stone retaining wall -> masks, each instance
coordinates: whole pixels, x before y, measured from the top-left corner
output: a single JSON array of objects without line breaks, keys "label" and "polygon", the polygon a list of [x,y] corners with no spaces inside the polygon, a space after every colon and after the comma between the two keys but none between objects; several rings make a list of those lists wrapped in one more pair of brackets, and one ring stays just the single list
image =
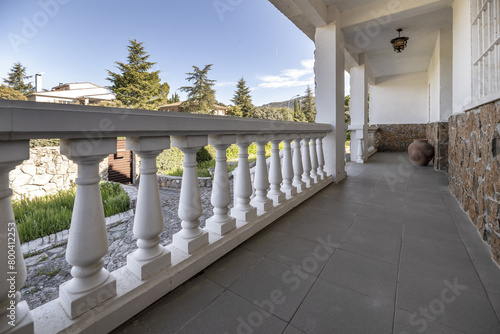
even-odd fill
[{"label": "stone retaining wall", "polygon": [[500,265],[500,100],[496,101],[457,115],[452,115],[449,120],[449,178],[450,190],[456,197],[463,209],[467,212],[486,242],[490,245],[493,256]]},{"label": "stone retaining wall", "polygon": [[[159,187],[174,189],[180,189],[182,185],[182,177],[173,176],[165,175],[158,175],[157,174]],[[200,177],[199,176],[198,181],[200,187],[211,187],[212,185],[212,179],[209,177]]]},{"label": "stone retaining wall", "polygon": [[[16,199],[23,197],[33,198],[57,193],[60,190],[67,189],[75,182],[77,175],[77,165],[65,156],[60,154],[59,147],[40,147],[36,148],[30,148],[30,159],[17,166],[9,175],[10,186],[13,191],[13,198]],[[100,165],[100,172],[102,180],[107,180],[108,166],[107,157]]]},{"label": "stone retaining wall", "polygon": [[380,125],[374,125],[378,127],[378,129],[376,133],[375,146],[379,152],[403,152],[407,151],[408,147],[413,141],[413,139],[420,138],[426,138],[427,124],[382,124]]},{"label": "stone retaining wall", "polygon": [[435,156],[433,160],[434,168],[438,170],[448,171],[448,161],[449,129],[448,122],[434,122],[432,123],[428,123],[426,131],[427,137],[429,143],[434,146],[435,152]]}]

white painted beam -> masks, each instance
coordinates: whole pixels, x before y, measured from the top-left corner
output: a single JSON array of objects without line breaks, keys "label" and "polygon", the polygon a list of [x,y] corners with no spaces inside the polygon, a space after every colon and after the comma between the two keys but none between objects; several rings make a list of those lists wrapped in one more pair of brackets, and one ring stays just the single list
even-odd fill
[{"label": "white painted beam", "polygon": [[327,7],[322,0],[292,0],[302,12],[310,21],[315,27],[319,27],[324,26],[328,24],[328,11]]}]

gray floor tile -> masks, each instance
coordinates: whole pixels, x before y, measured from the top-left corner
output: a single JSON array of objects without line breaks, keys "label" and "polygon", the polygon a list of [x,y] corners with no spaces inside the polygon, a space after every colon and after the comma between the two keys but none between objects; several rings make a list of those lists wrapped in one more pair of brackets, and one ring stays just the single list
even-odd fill
[{"label": "gray floor tile", "polygon": [[428,312],[429,319],[449,327],[468,333],[500,333],[500,325],[489,300],[483,289],[478,289],[467,286],[461,279],[460,276],[452,277],[443,280],[437,279],[429,274],[418,271],[409,271],[400,273],[397,297],[397,307],[413,313]]},{"label": "gray floor tile", "polygon": [[498,319],[500,319],[500,293],[492,293],[488,292],[488,296]]},{"label": "gray floor tile", "polygon": [[[320,222],[331,224],[335,226],[340,227],[346,228],[350,227],[357,215],[356,213],[350,212],[344,209],[336,210],[331,210],[329,203],[325,207],[329,209],[322,209],[311,207],[302,207],[294,211],[296,211],[291,218],[292,219],[302,222],[311,220],[313,216],[315,221]],[[363,204],[352,203],[354,204],[361,205]]]},{"label": "gray floor tile", "polygon": [[328,203],[324,206],[321,208],[330,214],[334,214],[338,212],[347,212],[356,215],[360,211],[364,204],[355,202],[350,202],[340,199],[336,200],[333,200]]},{"label": "gray floor tile", "polygon": [[287,265],[304,267],[309,266],[307,271],[315,275],[318,275],[330,258],[334,249],[328,248],[321,244],[289,235],[291,236],[288,236],[282,241],[270,252],[266,256]]},{"label": "gray floor tile", "polygon": [[445,203],[442,195],[441,192],[437,193],[431,192],[408,192],[406,197],[406,201],[409,203],[416,202],[424,204],[433,205],[437,205],[445,207],[447,203]]},{"label": "gray floor tile", "polygon": [[307,293],[317,276],[312,275],[301,268],[293,268],[271,259],[264,258],[228,288],[238,295],[250,301],[259,305],[273,299],[273,295],[279,295],[280,304],[273,304],[273,309],[268,309],[269,312],[286,321],[289,321]]},{"label": "gray floor tile", "polygon": [[347,228],[338,227],[330,223],[326,223],[321,221],[322,220],[317,221],[314,217],[309,217],[308,219],[304,219],[300,221],[293,222],[291,226],[291,234],[297,237],[324,244],[326,243],[331,245],[334,247],[338,247],[340,244],[340,242],[348,230]]},{"label": "gray floor tile", "polygon": [[396,240],[400,241],[403,227],[403,225],[398,222],[391,221],[381,218],[368,217],[359,215],[351,227],[351,229],[361,231],[366,234],[387,239]]},{"label": "gray floor tile", "polygon": [[220,286],[203,277],[200,276],[190,281],[189,281],[163,298],[159,301],[151,306],[144,312],[136,317],[148,328],[154,333],[174,333],[196,315],[222,293],[224,289]]},{"label": "gray floor tile", "polygon": [[394,208],[404,210],[405,206],[405,201],[406,201],[404,193],[396,195],[392,194],[388,192],[374,192],[366,202],[365,204],[371,206],[382,207],[391,209]]},{"label": "gray floor tile", "polygon": [[447,206],[436,205],[432,205],[419,202],[406,202],[406,212],[413,214],[427,214],[427,215],[443,217],[448,218],[452,217],[448,210]]},{"label": "gray floor tile", "polygon": [[388,303],[394,303],[395,297],[397,278],[397,267],[398,266],[339,249],[333,255],[330,260],[321,273],[320,277],[369,296],[375,299]]},{"label": "gray floor tile", "polygon": [[271,334],[280,333],[286,328],[286,323],[253,304],[229,291],[225,292],[183,327],[178,333],[181,334],[206,333],[262,333]]},{"label": "gray floor tile", "polygon": [[283,334],[303,334],[306,333],[302,331],[291,325],[288,325]]},{"label": "gray floor tile", "polygon": [[314,285],[290,323],[296,327],[307,333],[392,333],[393,308],[393,304],[384,304],[367,296],[338,285],[334,283],[319,278]]},{"label": "gray floor tile", "polygon": [[241,245],[240,247],[253,252],[263,255],[267,254],[270,251],[282,240],[286,237],[286,234],[279,232],[278,225],[285,222],[284,217],[276,222],[275,222],[268,227],[264,229]]},{"label": "gray floor tile", "polygon": [[350,229],[343,238],[340,248],[351,252],[369,257],[394,264],[398,265],[401,245],[401,241],[394,238],[386,237],[383,235],[376,235]]},{"label": "gray floor tile", "polygon": [[394,329],[393,333],[398,334],[402,333],[409,334],[419,334],[423,333],[428,334],[464,334],[464,332],[459,331],[431,321],[425,317],[420,315],[417,313],[411,313],[401,309],[397,308],[396,311],[394,325]]},{"label": "gray floor tile", "polygon": [[359,215],[369,217],[378,218],[390,221],[401,223],[403,222],[404,214],[404,206],[400,206],[399,208],[395,207],[378,206],[369,204],[368,205],[368,201],[359,213]]},{"label": "gray floor tile", "polygon": [[262,255],[249,251],[243,248],[239,247],[222,258],[206,269],[204,276],[221,285],[226,287],[230,285],[262,258]]},{"label": "gray floor tile", "polygon": [[461,239],[458,229],[454,221],[451,216],[446,217],[442,216],[438,216],[430,215],[423,213],[411,213],[407,212],[405,215],[405,228],[409,227],[411,231],[415,231],[425,229],[429,231],[438,232],[448,235],[448,237],[456,239]]},{"label": "gray floor tile", "polygon": [[135,334],[152,333],[141,321],[135,318],[133,318],[112,332],[114,334]]}]

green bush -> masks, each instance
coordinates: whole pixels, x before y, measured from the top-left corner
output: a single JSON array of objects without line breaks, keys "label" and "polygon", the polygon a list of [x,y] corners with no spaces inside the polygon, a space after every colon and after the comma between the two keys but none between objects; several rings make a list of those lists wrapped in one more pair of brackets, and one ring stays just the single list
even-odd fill
[{"label": "green bush", "polygon": [[157,161],[158,173],[167,175],[171,171],[181,168],[183,163],[184,156],[182,152],[177,148],[173,147],[170,149],[165,150],[158,156]]},{"label": "green bush", "polygon": [[239,149],[237,145],[236,144],[232,144],[227,150],[227,157],[229,161],[233,161],[238,159]]},{"label": "green bush", "polygon": [[212,154],[209,150],[211,149],[209,148],[211,147],[207,146],[202,148],[196,153],[196,160],[198,164],[212,160],[215,158],[215,151],[213,157]]},{"label": "green bush", "polygon": [[30,146],[31,148],[40,147],[50,147],[59,146],[60,144],[60,140],[58,139],[34,139],[30,140]]},{"label": "green bush", "polygon": [[[72,189],[60,191],[56,194],[30,199],[13,200],[12,204],[20,240],[20,242],[25,242],[42,237],[68,229],[70,226],[72,214],[76,191],[76,187],[70,188]],[[122,189],[120,183],[104,182],[100,186],[105,216],[108,217],[129,210],[130,206],[130,201],[128,196]]]}]

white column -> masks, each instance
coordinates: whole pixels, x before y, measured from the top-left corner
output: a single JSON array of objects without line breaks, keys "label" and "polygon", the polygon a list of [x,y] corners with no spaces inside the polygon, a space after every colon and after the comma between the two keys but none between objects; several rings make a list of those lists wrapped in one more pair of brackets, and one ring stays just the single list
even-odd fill
[{"label": "white column", "polygon": [[66,253],[66,260],[72,267],[71,272],[73,279],[60,285],[59,294],[60,303],[71,319],[75,318],[116,295],[116,279],[103,267],[104,263],[103,258],[108,250],[108,242],[106,226],[100,189],[99,163],[110,154],[115,153],[117,148],[117,139],[112,139],[102,139],[97,142],[91,142],[86,139],[69,139],[61,140],[61,153],[65,155],[71,160],[78,164],[78,176],[76,180],[77,188]]},{"label": "white column", "polygon": [[[310,138],[308,137],[307,138],[303,138],[302,143],[302,161],[303,169],[302,180],[305,184],[306,188],[310,188],[313,183],[313,181],[310,176],[311,170],[311,166],[310,153],[309,146]],[[307,133],[306,136],[309,136]]]},{"label": "white column", "polygon": [[255,197],[251,201],[251,205],[257,208],[259,213],[265,213],[273,208],[273,201],[267,197],[268,189],[270,185],[268,178],[268,172],[267,168],[265,147],[269,140],[269,136],[259,135],[256,142],[257,148],[257,157],[255,169],[254,185],[255,193]]},{"label": "white column", "polygon": [[273,200],[274,206],[276,206],[286,200],[286,195],[280,190],[282,181],[281,166],[279,144],[283,141],[276,136],[271,142],[272,144],[271,158],[271,162],[269,174],[270,190],[268,194],[268,197]]},{"label": "white column", "polygon": [[34,333],[33,319],[26,301],[20,302],[21,296],[20,290],[26,280],[27,274],[16,226],[15,219],[11,203],[11,199],[12,191],[9,186],[9,172],[25,160],[29,158],[29,141],[0,141],[0,260],[0,268],[1,272],[0,279],[0,333]]},{"label": "white column", "polygon": [[320,137],[317,138],[316,143],[316,148],[318,160],[318,165],[317,172],[319,176],[320,176],[322,180],[325,180],[327,176],[324,170],[324,164],[323,143],[322,141],[325,135],[321,133]]},{"label": "white column", "polygon": [[316,147],[316,139],[317,139],[316,135],[311,135],[310,146],[310,151],[311,169],[310,176],[312,180],[315,184],[319,182],[319,177],[317,173],[318,163]]},{"label": "white column", "polygon": [[293,181],[294,173],[292,161],[291,142],[294,138],[292,136],[288,136],[282,141],[284,142],[283,155],[283,163],[282,167],[283,183],[280,190],[286,194],[287,198],[291,198],[293,196],[297,193],[297,188],[293,185]]},{"label": "white column", "polygon": [[294,176],[292,184],[297,190],[299,194],[301,192],[306,188],[306,184],[302,180],[303,167],[302,162],[301,146],[301,142],[302,138],[297,136],[296,136],[293,142],[293,166]]},{"label": "white column", "polygon": [[336,183],[346,177],[345,168],[345,145],[346,135],[344,115],[344,61],[343,34],[340,28],[335,22],[328,25],[316,28],[315,39],[316,48],[315,57],[316,105],[317,113],[316,122],[321,123],[327,123],[333,125],[333,131],[328,133],[324,140],[325,170],[328,175],[332,175]]},{"label": "white column", "polygon": [[133,230],[134,236],[138,239],[137,242],[138,249],[127,256],[127,268],[135,275],[142,280],[157,273],[167,267],[171,264],[171,254],[165,247],[160,244],[160,235],[164,227],[164,223],[158,185],[157,176],[156,158],[162,151],[170,147],[170,137],[166,136],[164,137],[151,137],[127,138],[127,149],[132,151],[141,158],[140,181]]},{"label": "white column", "polygon": [[196,153],[208,143],[207,136],[172,136],[172,145],[178,148],[184,153],[183,174],[179,204],[178,214],[181,221],[182,230],[173,235],[172,245],[188,254],[191,254],[209,243],[208,232],[203,230],[199,227],[200,223],[199,219],[202,214],[202,207],[198,181],[197,168]]},{"label": "white column", "polygon": [[236,200],[231,211],[231,216],[242,222],[248,222],[257,216],[257,209],[250,204],[250,197],[252,194],[252,187],[250,174],[250,170],[248,162],[248,147],[251,143],[253,141],[244,135],[237,135],[237,144],[239,148],[239,156],[238,169],[235,182],[235,192]]},{"label": "white column", "polygon": [[351,67],[350,73],[351,77],[351,105],[350,109],[351,117],[351,161],[355,161],[358,163],[364,163],[366,158],[366,152],[363,141],[367,136],[367,126],[368,118],[367,114],[368,106],[368,83],[366,65],[361,65],[359,66]]},{"label": "white column", "polygon": [[236,221],[234,217],[229,216],[229,206],[231,202],[229,178],[228,179],[227,156],[226,150],[229,146],[236,142],[236,136],[232,135],[210,135],[208,141],[216,150],[216,161],[211,200],[213,206],[214,215],[206,221],[206,225],[205,229],[219,235],[223,235],[234,229],[236,226]]}]

